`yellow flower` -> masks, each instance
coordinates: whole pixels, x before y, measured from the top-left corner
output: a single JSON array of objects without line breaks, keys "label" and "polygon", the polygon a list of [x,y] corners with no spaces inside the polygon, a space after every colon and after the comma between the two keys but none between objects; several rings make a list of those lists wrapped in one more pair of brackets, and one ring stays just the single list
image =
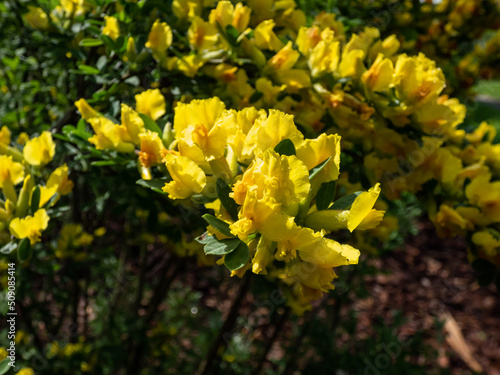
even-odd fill
[{"label": "yellow flower", "polygon": [[10,144],[11,140],[11,133],[9,129],[5,126],[3,126],[0,130],[0,145],[8,146]]},{"label": "yellow flower", "polygon": [[137,146],[140,142],[139,136],[145,131],[144,122],[138,114],[138,113],[128,106],[124,104],[121,104],[121,119],[122,125],[126,127],[127,132],[131,139],[132,143],[136,144]]},{"label": "yellow flower", "polygon": [[234,5],[230,1],[224,0],[219,2],[218,0],[217,7],[210,12],[209,19],[210,23],[214,24],[217,23],[221,26],[224,31],[227,25],[231,25],[234,11]]},{"label": "yellow flower", "polygon": [[488,229],[476,232],[472,236],[472,242],[477,245],[481,247],[485,252],[487,256],[497,256],[500,252],[500,239],[498,236],[494,236]]},{"label": "yellow flower", "polygon": [[370,48],[369,53],[369,57],[372,61],[377,58],[378,55],[381,54],[385,57],[391,57],[398,52],[400,47],[400,43],[396,35],[394,34],[382,40],[377,40]]},{"label": "yellow flower", "polygon": [[373,92],[385,91],[391,87],[394,70],[393,64],[391,60],[387,58],[386,59],[382,53],[380,53],[375,60],[372,65],[367,71],[363,73],[361,77],[362,81],[367,88]]},{"label": "yellow flower", "polygon": [[338,135],[328,135],[323,133],[317,139],[306,139],[298,148],[297,146],[296,154],[299,159],[304,162],[308,170],[312,169],[330,157],[332,158],[323,168],[319,173],[318,178],[321,182],[327,182],[337,180],[339,175],[340,161],[340,143],[341,137]]},{"label": "yellow flower", "polygon": [[146,168],[156,165],[160,164],[163,158],[163,154],[166,150],[164,145],[158,134],[158,133],[147,130],[146,132],[139,135],[140,141],[140,145],[139,160],[142,165]]},{"label": "yellow flower", "polygon": [[177,60],[177,68],[181,71],[188,77],[194,77],[198,71],[203,65],[203,61],[199,56],[195,55],[189,55]]},{"label": "yellow flower", "polygon": [[180,137],[186,128],[191,125],[201,124],[208,130],[212,129],[218,119],[225,110],[225,104],[217,96],[210,99],[200,100],[193,100],[189,103],[178,102],[175,108],[174,123],[174,129],[176,133],[176,137]]},{"label": "yellow flower", "polygon": [[273,244],[270,240],[269,242],[265,237],[261,237],[258,243],[254,257],[252,259],[252,272],[256,274],[267,274],[266,266],[274,261],[274,253]]},{"label": "yellow flower", "polygon": [[293,116],[284,113],[280,111],[271,109],[267,118],[258,118],[248,133],[245,141],[245,145],[243,149],[243,159],[251,159],[269,149],[274,149],[283,139],[290,139],[296,147],[300,145],[304,138],[302,133],[296,127],[293,120]]},{"label": "yellow flower", "polygon": [[53,141],[51,133],[45,130],[39,137],[32,138],[31,140],[27,141],[24,147],[23,152],[24,157],[26,161],[30,164],[36,166],[42,166],[47,164],[51,161],[55,154],[55,144]]},{"label": "yellow flower", "polygon": [[72,181],[68,177],[68,165],[64,164],[52,172],[47,181],[46,186],[48,187],[57,186],[57,191],[61,196],[68,195],[72,190],[74,185]]},{"label": "yellow flower", "polygon": [[488,218],[496,222],[500,222],[500,181],[490,182],[491,177],[490,173],[476,177],[466,188],[465,193],[471,204],[476,205],[481,209],[483,214]]},{"label": "yellow flower", "polygon": [[419,105],[437,98],[445,86],[445,78],[440,68],[436,67],[436,63],[426,57],[421,53],[417,56],[408,57],[406,54],[399,55],[396,63],[393,83],[397,93],[398,99],[410,105]]},{"label": "yellow flower", "polygon": [[211,7],[215,1],[213,0],[174,0],[172,3],[172,10],[176,17],[180,19],[184,19],[186,18],[191,19],[196,16],[200,16],[202,11],[204,7]]},{"label": "yellow flower", "polygon": [[278,155],[274,150],[268,149],[261,157],[257,157],[247,169],[240,180],[233,185],[233,191],[232,195],[237,203],[243,205],[248,190],[251,189],[256,195],[257,199],[272,198],[278,203],[282,204],[282,209],[285,213],[295,216],[298,210],[298,204],[308,195],[310,186],[308,170],[302,161],[295,156]]},{"label": "yellow flower", "polygon": [[184,199],[198,193],[202,192],[206,184],[206,176],[202,169],[191,160],[183,156],[177,156],[170,154],[166,154],[164,160],[170,175],[173,181],[166,183],[162,190],[169,194],[169,199]]},{"label": "yellow flower", "polygon": [[33,216],[27,216],[22,219],[18,218],[14,218],[10,223],[9,228],[12,235],[19,239],[28,238],[30,239],[31,244],[33,244],[40,241],[41,232],[47,228],[48,224],[50,218],[44,209],[38,209]]},{"label": "yellow flower", "polygon": [[218,31],[216,27],[212,24],[203,20],[199,17],[195,17],[192,21],[190,26],[188,30],[188,40],[191,46],[197,50],[201,51],[210,50],[214,49],[216,44],[218,40]]},{"label": "yellow flower", "polygon": [[345,47],[341,57],[341,61],[338,67],[338,72],[341,77],[358,77],[362,74],[365,69],[363,64],[363,60],[365,56],[364,50],[356,49],[349,50]]},{"label": "yellow flower", "polygon": [[[45,186],[40,187],[40,194],[41,192],[39,207],[41,207],[52,198],[53,195],[57,193],[62,196],[67,195],[72,191],[74,185],[72,181],[68,177],[68,168],[66,164],[64,164],[53,171],[49,177]],[[54,200],[53,204],[56,202]]]},{"label": "yellow flower", "polygon": [[23,17],[24,21],[31,27],[38,30],[47,30],[50,26],[47,14],[41,8],[28,5],[28,13],[24,14]]},{"label": "yellow flower", "polygon": [[82,98],[75,102],[75,105],[78,109],[83,119],[87,121],[92,118],[102,116],[95,109],[88,104],[86,100]]},{"label": "yellow flower", "polygon": [[307,71],[300,69],[291,69],[287,70],[282,70],[278,71],[273,75],[278,83],[286,85],[291,92],[295,92],[303,88],[311,87],[311,82],[310,75]]},{"label": "yellow flower", "polygon": [[335,72],[338,68],[340,57],[340,43],[337,41],[328,41],[320,40],[314,47],[310,53],[308,61],[312,76],[315,77],[319,75],[319,74]]},{"label": "yellow flower", "polygon": [[166,56],[166,52],[172,43],[173,36],[172,31],[170,27],[167,23],[156,20],[154,23],[148,36],[148,40],[145,45],[145,47],[151,49],[154,57],[158,60],[162,60]]},{"label": "yellow flower", "polygon": [[250,16],[252,11],[249,7],[245,6],[241,3],[237,3],[235,7],[234,6],[234,10],[232,18],[232,25],[237,29],[239,33],[242,33],[246,29],[248,25],[250,20]]},{"label": "yellow flower", "polygon": [[286,271],[287,276],[294,279],[309,288],[326,292],[329,290],[334,289],[332,282],[337,276],[332,268],[320,268],[313,264],[306,262],[293,261],[286,267]]},{"label": "yellow flower", "polygon": [[29,139],[29,135],[25,132],[21,132],[18,137],[16,141],[19,145],[24,145]]},{"label": "yellow flower", "polygon": [[465,139],[469,142],[475,145],[479,145],[481,143],[485,141],[491,143],[495,139],[497,132],[495,127],[483,121],[477,128],[475,128],[473,132],[465,135]]},{"label": "yellow flower", "polygon": [[103,116],[90,118],[89,121],[95,133],[92,137],[88,139],[89,142],[95,145],[98,150],[115,150],[119,152],[128,153],[134,151],[134,146],[131,142],[130,137],[125,126],[116,124],[109,119]]},{"label": "yellow flower", "polygon": [[107,36],[111,38],[112,40],[116,40],[120,35],[120,30],[118,21],[115,17],[105,16],[105,25],[102,31],[102,34]]},{"label": "yellow flower", "polygon": [[342,244],[330,239],[322,238],[314,242],[310,245],[299,249],[299,255],[301,259],[316,265],[322,268],[329,268],[352,264],[357,264],[359,259],[360,251],[347,244]]},{"label": "yellow flower", "polygon": [[455,210],[447,204],[442,204],[439,208],[439,210],[433,220],[436,226],[437,231],[440,236],[447,237],[454,235],[466,234],[465,233],[466,230],[472,230],[474,227],[470,221],[460,215],[460,213]]},{"label": "yellow flower", "polygon": [[273,29],[275,26],[275,22],[272,20],[267,20],[262,22],[255,28],[254,33],[255,43],[258,48],[270,50],[278,52],[283,46],[283,44],[276,34],[274,33]]},{"label": "yellow flower", "polygon": [[16,185],[24,180],[24,172],[22,164],[13,161],[12,156],[0,155],[0,188],[4,189],[4,184],[9,182],[14,185]]},{"label": "yellow flower", "polygon": [[14,375],[35,375],[35,373],[33,369],[31,368],[23,368]]},{"label": "yellow flower", "polygon": [[292,68],[295,64],[300,56],[299,52],[293,49],[291,40],[281,49],[268,61],[268,65],[271,69],[278,70],[287,70]]},{"label": "yellow flower", "polygon": [[164,96],[161,93],[159,89],[150,89],[139,94],[135,96],[136,104],[136,111],[146,115],[155,121],[166,113],[166,105]]}]

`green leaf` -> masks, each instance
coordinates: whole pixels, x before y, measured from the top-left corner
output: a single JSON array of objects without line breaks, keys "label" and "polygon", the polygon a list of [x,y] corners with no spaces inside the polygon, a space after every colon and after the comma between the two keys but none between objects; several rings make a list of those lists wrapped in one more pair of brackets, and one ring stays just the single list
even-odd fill
[{"label": "green leaf", "polygon": [[316,196],[316,205],[318,210],[326,210],[335,197],[337,181],[329,181],[331,182],[326,182],[322,184]]},{"label": "green leaf", "polygon": [[225,29],[226,33],[229,43],[233,45],[237,45],[237,40],[239,36],[239,33],[237,29],[232,25],[227,25]]},{"label": "green leaf", "polygon": [[9,363],[10,359],[8,358],[6,358],[0,362],[0,375],[6,374],[11,368],[11,366],[9,366]]},{"label": "green leaf", "polygon": [[31,247],[30,240],[27,238],[23,238],[25,239],[22,239],[18,246],[18,257],[19,261],[23,262],[31,258]]},{"label": "green leaf", "polygon": [[229,224],[220,219],[219,219],[214,216],[209,214],[206,214],[202,216],[205,220],[210,225],[215,229],[226,236],[234,238],[235,236],[231,233],[229,228]]},{"label": "green leaf", "polygon": [[281,155],[289,156],[296,155],[296,152],[295,147],[293,143],[290,139],[283,139],[274,149],[274,151]]},{"label": "green leaf", "polygon": [[216,182],[216,189],[218,197],[226,210],[230,215],[233,220],[238,220],[238,206],[234,200],[234,199],[229,196],[231,189],[227,183],[222,179],[218,178]]},{"label": "green leaf", "polygon": [[79,44],[81,46],[88,47],[99,46],[103,44],[103,41],[98,39],[86,38],[85,38],[81,40]]},{"label": "green leaf", "polygon": [[239,245],[230,253],[225,256],[224,261],[225,266],[231,271],[237,270],[242,267],[248,262],[249,258],[249,249],[246,243],[240,241]]},{"label": "green leaf", "polygon": [[1,248],[0,249],[0,253],[5,254],[9,254],[17,248],[17,243],[13,241],[12,241],[8,243]]},{"label": "green leaf", "polygon": [[359,191],[345,196],[341,198],[334,202],[334,204],[328,209],[332,210],[345,210],[349,209],[352,205],[357,196],[361,194],[362,192],[363,191]]},{"label": "green leaf", "polygon": [[195,238],[195,239],[198,243],[206,245],[207,244],[212,242],[217,241],[216,237],[212,235],[208,235],[208,233],[206,232],[201,235]]},{"label": "green leaf", "polygon": [[36,185],[34,189],[31,196],[31,204],[30,206],[32,214],[33,214],[39,209],[40,199],[41,194],[39,185]]},{"label": "green leaf", "polygon": [[78,68],[81,74],[94,75],[98,74],[101,72],[96,68],[88,65],[82,64],[78,66]]},{"label": "green leaf", "polygon": [[325,166],[331,159],[331,157],[328,158],[316,166],[312,168],[309,172],[309,179],[312,180]]},{"label": "green leaf", "polygon": [[136,185],[137,184],[141,186],[149,188],[154,191],[161,194],[168,194],[162,190],[162,189],[167,182],[169,182],[169,180],[165,178],[159,178],[161,179],[146,180],[140,179],[136,181]]},{"label": "green leaf", "polygon": [[95,161],[90,164],[93,166],[101,167],[104,166],[108,166],[115,165],[118,163],[114,160],[107,160],[103,161]]},{"label": "green leaf", "polygon": [[252,104],[256,102],[261,98],[263,97],[263,93],[259,91],[255,91],[250,97],[249,99],[249,103]]},{"label": "green leaf", "polygon": [[205,254],[216,255],[225,255],[230,253],[238,247],[241,242],[239,239],[235,238],[236,239],[228,239],[212,241],[204,246],[204,250]]},{"label": "green leaf", "polygon": [[160,137],[161,140],[163,133],[159,126],[157,125],[155,121],[154,121],[149,117],[148,116],[143,114],[139,114],[139,115],[144,122],[144,124],[145,128],[151,131],[158,133]]}]

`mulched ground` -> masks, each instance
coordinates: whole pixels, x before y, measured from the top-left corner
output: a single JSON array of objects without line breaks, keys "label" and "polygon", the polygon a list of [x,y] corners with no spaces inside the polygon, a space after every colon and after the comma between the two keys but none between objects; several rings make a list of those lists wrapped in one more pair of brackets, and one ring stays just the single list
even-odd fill
[{"label": "mulched ground", "polygon": [[[355,303],[355,307],[359,312],[360,333],[367,331],[374,316],[382,316],[390,322],[392,313],[395,309],[403,311],[410,321],[402,327],[401,334],[408,335],[423,330],[431,335],[436,331],[435,318],[442,318],[449,313],[457,323],[474,358],[487,374],[500,375],[500,297],[493,286],[486,288],[480,287],[475,280],[475,275],[467,259],[465,244],[462,239],[439,239],[431,223],[425,222],[420,224],[420,231],[418,235],[408,240],[403,249],[393,252],[373,261],[379,269],[389,271],[389,274],[380,274],[366,280],[372,297]],[[438,362],[440,366],[449,368],[453,374],[472,373],[463,355],[458,353],[447,344],[439,344],[435,339],[433,344],[440,355]]]}]

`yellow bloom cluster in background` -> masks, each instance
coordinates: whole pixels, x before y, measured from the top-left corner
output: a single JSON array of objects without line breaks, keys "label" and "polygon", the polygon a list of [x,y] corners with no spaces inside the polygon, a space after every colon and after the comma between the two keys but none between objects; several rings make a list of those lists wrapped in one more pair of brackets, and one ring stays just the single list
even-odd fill
[{"label": "yellow bloom cluster in background", "polygon": [[11,133],[7,127],[3,127],[0,131],[0,188],[3,197],[0,201],[0,245],[9,247],[10,237],[28,241],[31,246],[40,241],[42,233],[48,226],[50,218],[47,212],[61,196],[69,194],[73,187],[73,183],[68,177],[68,168],[65,164],[48,173],[47,165],[51,162],[55,154],[55,145],[51,133],[46,131],[23,142],[11,142]]}]

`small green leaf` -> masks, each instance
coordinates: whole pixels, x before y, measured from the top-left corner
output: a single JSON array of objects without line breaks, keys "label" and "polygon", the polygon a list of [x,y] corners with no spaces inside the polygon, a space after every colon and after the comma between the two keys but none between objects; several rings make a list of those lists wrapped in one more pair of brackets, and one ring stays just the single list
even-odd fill
[{"label": "small green leaf", "polygon": [[9,254],[17,248],[17,243],[13,241],[12,241],[8,243],[1,248],[0,249],[0,253],[5,254]]},{"label": "small green leaf", "polygon": [[207,222],[210,225],[215,229],[226,236],[234,238],[235,236],[231,233],[229,228],[229,224],[218,218],[214,216],[209,214],[206,214],[202,216]]},{"label": "small green leaf", "polygon": [[290,139],[283,139],[274,149],[274,151],[281,155],[289,156],[296,155],[296,151],[295,147],[293,143]]},{"label": "small green leaf", "polygon": [[316,205],[318,210],[326,210],[335,197],[337,181],[331,181],[322,184],[316,196]]},{"label": "small green leaf", "polygon": [[10,359],[8,358],[6,358],[0,362],[0,375],[3,375],[7,373],[11,368],[11,367],[9,364]]},{"label": "small green leaf", "polygon": [[39,208],[40,198],[41,194],[39,185],[36,185],[32,192],[31,199],[31,204],[30,206],[32,214],[34,214]]},{"label": "small green leaf", "polygon": [[212,242],[217,241],[216,237],[212,235],[208,235],[208,233],[206,232],[201,235],[195,238],[195,239],[198,243],[206,245],[207,244]]},{"label": "small green leaf", "polygon": [[230,253],[236,249],[241,242],[240,240],[235,238],[235,239],[216,240],[209,243],[204,246],[204,250],[205,254],[216,255],[225,255]]},{"label": "small green leaf", "polygon": [[23,262],[31,258],[31,247],[30,240],[27,238],[23,238],[25,239],[22,239],[18,246],[18,257],[19,261]]},{"label": "small green leaf", "polygon": [[335,201],[333,205],[328,208],[331,210],[346,210],[350,208],[358,195],[360,195],[363,191],[359,191],[345,196]]},{"label": "small green leaf", "polygon": [[165,178],[159,178],[161,179],[146,180],[140,179],[136,181],[136,184],[149,188],[154,191],[161,194],[168,194],[162,190],[162,189],[167,182],[170,182]]},{"label": "small green leaf", "polygon": [[78,66],[78,68],[82,75],[83,74],[92,75],[98,74],[101,72],[96,68],[88,65],[82,64]]},{"label": "small green leaf", "polygon": [[263,93],[259,91],[255,91],[250,97],[249,99],[249,103],[252,104],[256,102],[261,98],[263,97]]},{"label": "small green leaf", "polygon": [[240,242],[238,246],[230,253],[225,256],[224,261],[225,266],[231,271],[237,270],[242,267],[248,262],[249,258],[249,249],[246,243]]},{"label": "small green leaf", "polygon": [[225,181],[220,178],[218,178],[216,182],[216,189],[218,197],[226,210],[230,215],[233,220],[238,220],[238,206],[234,200],[234,199],[229,196],[231,189]]},{"label": "small green leaf", "polygon": [[227,25],[225,29],[226,33],[229,43],[233,45],[237,45],[237,40],[239,36],[239,33],[237,29],[232,25]]},{"label": "small green leaf", "polygon": [[145,128],[151,131],[158,133],[160,137],[161,140],[163,133],[159,126],[151,118],[144,114],[139,114],[139,115],[144,122],[144,124]]},{"label": "small green leaf", "polygon": [[106,160],[102,161],[95,161],[90,164],[93,166],[101,167],[104,166],[108,166],[115,165],[118,163],[114,160]]},{"label": "small green leaf", "polygon": [[316,166],[312,168],[309,172],[309,179],[312,180],[325,166],[331,159],[331,157],[328,158]]},{"label": "small green leaf", "polygon": [[81,46],[88,47],[99,46],[103,44],[103,41],[98,39],[86,38],[85,38],[81,40],[79,44]]}]

